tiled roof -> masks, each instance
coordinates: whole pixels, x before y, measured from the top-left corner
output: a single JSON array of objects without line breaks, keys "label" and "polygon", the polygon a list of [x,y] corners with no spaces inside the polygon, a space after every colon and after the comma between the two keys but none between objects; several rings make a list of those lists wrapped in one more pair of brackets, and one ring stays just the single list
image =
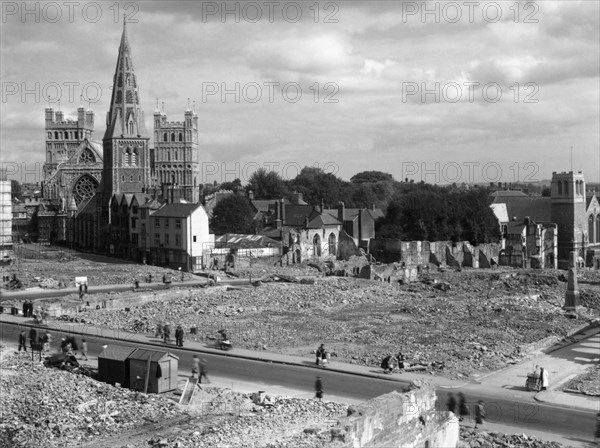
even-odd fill
[{"label": "tiled roof", "polygon": [[527,195],[521,191],[515,190],[498,190],[490,194],[491,197],[497,197],[495,198],[502,197],[527,197]]},{"label": "tiled roof", "polygon": [[506,206],[508,217],[511,222],[515,217],[517,221],[522,221],[527,216],[537,222],[551,222],[551,199],[548,197],[496,197],[493,202],[493,204],[497,204],[504,203]]},{"label": "tiled roof", "polygon": [[102,351],[98,357],[99,359],[103,359],[123,361],[127,359],[135,350],[135,348],[115,345],[109,345]]},{"label": "tiled roof", "polygon": [[201,204],[183,203],[173,203],[165,205],[152,214],[153,217],[187,217],[199,207],[202,207]]},{"label": "tiled roof", "polygon": [[147,349],[136,349],[129,357],[129,359],[147,361],[150,356],[152,362],[161,361],[164,357],[171,356],[177,359],[179,359],[177,356],[171,353],[163,351],[159,351]]},{"label": "tiled roof", "polygon": [[245,248],[259,248],[273,246],[279,246],[279,242],[264,235],[233,234],[225,234],[215,238],[215,247]]}]

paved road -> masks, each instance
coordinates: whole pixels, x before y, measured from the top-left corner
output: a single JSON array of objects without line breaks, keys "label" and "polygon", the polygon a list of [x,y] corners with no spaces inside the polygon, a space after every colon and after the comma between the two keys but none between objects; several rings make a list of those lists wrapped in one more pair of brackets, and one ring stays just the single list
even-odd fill
[{"label": "paved road", "polygon": [[[401,382],[328,371],[322,369],[316,370],[308,361],[306,367],[256,361],[221,355],[202,353],[201,357],[205,358],[209,367],[209,374],[232,383],[234,387],[236,382],[251,382],[300,390],[312,391],[316,374],[322,377],[327,393],[356,400],[366,400],[400,388],[406,384]],[[519,428],[519,433],[533,430],[554,433],[575,441],[590,440],[595,426],[595,415],[591,412],[564,408],[533,402],[525,402],[519,397],[511,397],[507,391],[501,396],[481,392],[481,386],[474,385],[459,389],[466,395],[469,406],[474,406],[477,399],[483,399],[486,403],[489,422]],[[125,346],[155,348],[151,343],[162,343],[157,339],[150,339],[150,344],[142,344],[123,341],[116,342],[87,336],[90,356],[98,356],[103,343]],[[168,350],[180,357],[179,368],[180,375],[191,371],[191,359],[194,352],[178,349],[171,345]],[[5,341],[16,343],[20,326],[3,322],[0,326],[0,337]],[[444,407],[450,391],[446,389],[437,389],[439,406]],[[63,333],[52,331],[55,349]]]}]

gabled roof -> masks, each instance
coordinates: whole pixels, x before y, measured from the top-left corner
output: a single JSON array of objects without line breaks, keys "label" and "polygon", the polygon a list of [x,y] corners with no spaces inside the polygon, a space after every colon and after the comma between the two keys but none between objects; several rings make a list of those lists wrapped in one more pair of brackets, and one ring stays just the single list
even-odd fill
[{"label": "gabled roof", "polygon": [[[364,214],[368,215],[374,220],[384,216],[382,210],[378,209],[372,209],[348,208],[344,208],[344,221],[351,221],[356,220],[358,216],[361,209]],[[324,209],[323,214],[328,214],[332,216],[337,220],[338,218],[338,209]]]},{"label": "gabled roof", "polygon": [[598,199],[594,192],[591,193],[593,194],[589,194],[586,198],[586,212],[588,212],[594,209],[594,208],[598,209],[600,206],[600,202],[599,204]]},{"label": "gabled roof", "polygon": [[81,155],[84,150],[89,149],[92,153],[95,159],[95,163],[102,163],[103,159],[102,155],[103,153],[103,148],[101,143],[91,141],[84,139],[69,158],[67,162],[69,164],[80,164],[79,159]]},{"label": "gabled roof", "polygon": [[115,345],[110,345],[105,348],[98,356],[99,359],[104,359],[122,361],[126,360],[136,349],[132,347],[121,346]]},{"label": "gabled roof", "polygon": [[154,217],[187,217],[191,215],[195,210],[202,207],[202,204],[182,203],[170,203],[172,204],[167,204],[155,211],[152,215]]},{"label": "gabled roof", "polygon": [[494,214],[500,223],[505,223],[509,222],[508,212],[507,211],[506,204],[504,203],[492,203],[490,206]]},{"label": "gabled roof", "polygon": [[165,358],[169,356],[179,359],[179,357],[169,352],[161,351],[146,349],[136,349],[129,357],[129,359],[147,361],[150,356],[151,361],[155,362],[160,361]]},{"label": "gabled roof", "polygon": [[506,204],[508,218],[511,222],[515,217],[517,221],[523,221],[524,217],[529,217],[537,222],[551,222],[551,198],[547,197],[532,197],[526,196],[524,197],[496,197],[493,202],[493,204],[498,204],[502,203]]},{"label": "gabled roof", "polygon": [[158,200],[147,195],[145,195],[145,202],[143,202],[140,206],[140,208],[147,208],[157,210],[162,206],[162,203]]},{"label": "gabled roof", "polygon": [[284,209],[285,210],[284,223],[285,225],[300,226],[304,226],[307,216],[310,222],[312,220],[319,214],[316,210],[314,206],[308,205],[285,204]]},{"label": "gabled roof", "polygon": [[279,242],[264,235],[234,234],[229,234],[221,235],[215,238],[215,247],[218,248],[226,247],[231,248],[250,248],[277,247],[279,246]]}]

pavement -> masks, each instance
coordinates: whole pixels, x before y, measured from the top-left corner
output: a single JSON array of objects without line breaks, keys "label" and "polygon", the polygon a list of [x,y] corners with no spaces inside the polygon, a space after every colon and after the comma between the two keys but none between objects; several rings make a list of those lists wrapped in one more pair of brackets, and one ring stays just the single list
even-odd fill
[{"label": "pavement", "polygon": [[[600,397],[592,397],[581,394],[568,393],[557,390],[560,385],[569,379],[581,373],[588,367],[599,361],[600,347],[600,327],[594,326],[573,337],[570,343],[555,348],[533,352],[526,360],[472,381],[460,381],[414,372],[406,372],[385,374],[377,368],[340,362],[336,362],[334,357],[325,370],[406,383],[426,381],[437,388],[452,389],[463,389],[471,392],[484,391],[489,394],[495,392],[501,395],[510,394],[521,399],[531,400],[532,395],[535,400],[558,406],[596,412],[600,411]],[[225,351],[207,346],[206,342],[193,339],[194,335],[186,335],[183,349],[192,352],[202,352],[274,363],[307,366],[314,365],[315,358],[236,348],[230,351]],[[165,349],[165,345],[152,336],[70,322],[51,320],[47,326],[51,329],[64,331],[108,340],[112,339],[152,345]],[[533,370],[535,365],[540,365],[548,370],[550,377],[550,390],[535,394],[524,387],[527,373]],[[33,319],[5,313],[0,314],[0,323],[5,322],[34,327]],[[6,339],[3,329],[1,339]],[[315,370],[324,368],[315,366]]]}]

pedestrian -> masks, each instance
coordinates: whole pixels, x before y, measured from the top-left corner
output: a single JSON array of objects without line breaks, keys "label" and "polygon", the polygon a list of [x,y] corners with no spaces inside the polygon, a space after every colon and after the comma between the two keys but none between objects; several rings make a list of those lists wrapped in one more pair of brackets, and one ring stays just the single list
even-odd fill
[{"label": "pedestrian", "polygon": [[475,410],[475,413],[476,421],[474,429],[477,429],[478,425],[483,425],[484,423],[485,414],[484,403],[482,400],[479,400]]},{"label": "pedestrian", "polygon": [[464,394],[461,392],[458,393],[459,400],[458,404],[459,416],[459,421],[463,421],[465,416],[469,416],[469,410],[466,404],[466,400]]},{"label": "pedestrian", "polygon": [[25,330],[23,330],[19,335],[19,344],[18,351],[20,352],[22,348],[23,348],[25,352],[27,352],[26,345],[26,343],[27,335]]},{"label": "pedestrian", "polygon": [[28,311],[28,302],[26,299],[23,303],[22,307],[23,317],[27,317]]},{"label": "pedestrian", "polygon": [[163,338],[163,326],[162,322],[159,322],[156,327],[155,336],[156,337],[158,337]]},{"label": "pedestrian", "polygon": [[82,358],[86,359],[84,360],[87,361],[88,361],[87,353],[88,349],[87,342],[85,338],[82,339],[81,348],[81,352]]},{"label": "pedestrian", "polygon": [[200,361],[197,355],[193,355],[192,366],[192,373],[191,377],[194,378],[196,374],[199,374],[200,365]]},{"label": "pedestrian", "polygon": [[86,282],[84,285],[84,294],[87,294],[88,292],[88,285]]},{"label": "pedestrian", "polygon": [[152,283],[153,277],[153,276],[150,272],[148,275],[148,283]]},{"label": "pedestrian", "polygon": [[33,345],[37,343],[38,342],[37,337],[37,332],[35,328],[31,328],[29,332],[30,344],[30,346],[33,352]]},{"label": "pedestrian", "polygon": [[168,324],[165,324],[163,328],[163,340],[165,344],[166,344],[168,340],[170,343],[170,328]]},{"label": "pedestrian", "polygon": [[388,355],[382,359],[381,368],[383,369],[383,373],[387,374],[391,372],[390,367],[390,361],[392,357],[389,355]]},{"label": "pedestrian", "polygon": [[32,317],[33,316],[33,312],[34,306],[32,301],[30,300],[28,304],[28,317]]},{"label": "pedestrian", "polygon": [[183,342],[184,332],[181,326],[182,325],[178,325],[175,332],[176,345],[180,347],[183,347]]},{"label": "pedestrian", "polygon": [[66,347],[68,343],[64,337],[60,339],[62,340],[61,341],[60,344],[61,350],[63,354],[66,354]]},{"label": "pedestrian", "polygon": [[325,351],[324,344],[321,344],[319,348],[316,351],[316,365],[320,365],[320,363],[322,359],[323,354]]},{"label": "pedestrian", "polygon": [[447,403],[447,409],[448,411],[453,413],[456,415],[457,402],[455,397],[453,393],[450,393],[449,396]]},{"label": "pedestrian", "polygon": [[405,357],[402,352],[398,352],[398,353],[396,357],[398,364],[398,368],[401,370],[405,368]]},{"label": "pedestrian", "polygon": [[317,398],[321,401],[322,401],[323,395],[323,384],[320,376],[317,376],[315,384],[316,398]]},{"label": "pedestrian", "polygon": [[548,384],[549,386],[548,374],[547,370],[545,368],[541,367],[540,371],[541,385],[542,386],[541,389],[543,391],[547,390]]},{"label": "pedestrian", "polygon": [[202,377],[204,377],[205,378],[207,383],[211,383],[207,375],[207,364],[206,359],[201,359],[199,363],[199,379],[198,383],[202,383]]},{"label": "pedestrian", "polygon": [[45,335],[44,335],[42,340],[43,344],[44,352],[49,352],[50,350],[50,346],[52,341],[52,337],[49,331],[46,331]]}]

